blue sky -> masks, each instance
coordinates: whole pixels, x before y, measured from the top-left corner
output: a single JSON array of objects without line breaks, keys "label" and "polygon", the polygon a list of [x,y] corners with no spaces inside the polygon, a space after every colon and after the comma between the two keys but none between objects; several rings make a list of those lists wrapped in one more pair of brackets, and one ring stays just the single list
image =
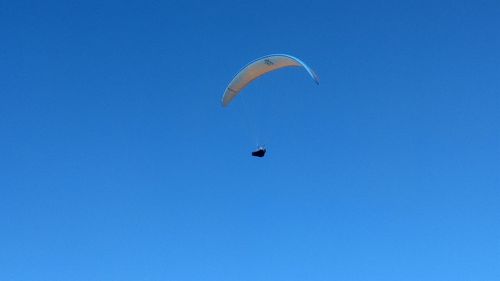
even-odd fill
[{"label": "blue sky", "polygon": [[[254,1],[244,3],[225,1],[1,1],[0,14],[0,280],[243,280],[416,280],[500,280],[500,16],[499,1]],[[254,81],[228,109],[220,106],[222,92],[237,70],[253,59],[271,53],[289,53],[302,59],[320,74],[321,84],[317,87],[302,69],[285,69]],[[256,130],[269,151],[264,159],[251,158]]]}]

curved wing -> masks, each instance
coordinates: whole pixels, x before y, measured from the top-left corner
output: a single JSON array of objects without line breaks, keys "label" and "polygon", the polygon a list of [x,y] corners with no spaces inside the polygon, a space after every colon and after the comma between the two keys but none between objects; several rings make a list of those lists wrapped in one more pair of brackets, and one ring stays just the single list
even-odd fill
[{"label": "curved wing", "polygon": [[289,55],[283,54],[276,54],[262,57],[251,62],[240,70],[227,87],[222,98],[222,105],[225,106],[229,105],[234,98],[248,85],[254,80],[263,75],[276,70],[286,67],[304,67],[314,81],[319,85],[319,79],[315,72],[299,59]]}]

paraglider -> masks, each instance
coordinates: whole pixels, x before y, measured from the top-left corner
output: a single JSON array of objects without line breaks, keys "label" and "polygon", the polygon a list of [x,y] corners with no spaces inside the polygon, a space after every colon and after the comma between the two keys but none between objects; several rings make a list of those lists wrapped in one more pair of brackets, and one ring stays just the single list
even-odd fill
[{"label": "paraglider", "polygon": [[263,75],[276,70],[287,67],[304,67],[314,81],[319,85],[319,79],[315,72],[303,62],[297,58],[286,54],[276,54],[262,57],[251,62],[240,70],[226,88],[222,98],[222,106],[227,107],[237,95],[247,86],[253,81]]},{"label": "paraglider", "polygon": [[255,157],[264,157],[265,153],[266,153],[266,149],[264,147],[260,146],[257,150],[252,152],[251,155]]},{"label": "paraglider", "polygon": [[[286,54],[275,54],[269,55],[257,59],[244,66],[234,77],[225,90],[221,102],[223,107],[227,107],[239,93],[254,80],[270,72],[287,67],[301,67],[305,69],[316,84],[319,84],[319,79],[315,72],[303,62],[297,58]],[[266,149],[262,147],[258,147],[256,151],[252,152],[252,156],[262,157],[266,154]]]}]

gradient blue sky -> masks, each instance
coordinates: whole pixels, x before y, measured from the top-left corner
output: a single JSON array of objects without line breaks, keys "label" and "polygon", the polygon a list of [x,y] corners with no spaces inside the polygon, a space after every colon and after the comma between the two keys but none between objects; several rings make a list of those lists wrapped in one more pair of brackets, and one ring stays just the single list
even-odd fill
[{"label": "gradient blue sky", "polygon": [[[0,1],[0,280],[117,280],[232,281],[407,280],[494,281],[500,278],[500,1],[181,1]],[[238,69],[252,59],[271,53],[289,53],[302,59],[318,72],[322,85],[316,86],[302,69],[286,69],[257,80],[227,110],[220,107],[222,91]],[[260,160],[249,156],[255,144],[242,117],[246,102],[264,101],[257,118],[270,153]]]}]

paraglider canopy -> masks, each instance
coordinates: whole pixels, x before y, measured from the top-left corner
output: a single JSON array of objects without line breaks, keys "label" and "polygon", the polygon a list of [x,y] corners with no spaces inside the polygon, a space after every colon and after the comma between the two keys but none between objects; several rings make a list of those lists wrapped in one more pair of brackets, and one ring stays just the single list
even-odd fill
[{"label": "paraglider canopy", "polygon": [[319,85],[319,79],[315,72],[299,59],[290,55],[282,54],[275,54],[273,55],[268,55],[252,61],[240,70],[226,88],[226,89],[222,98],[222,104],[224,107],[229,105],[234,98],[248,85],[254,80],[265,74],[285,67],[304,67],[313,80]]}]

